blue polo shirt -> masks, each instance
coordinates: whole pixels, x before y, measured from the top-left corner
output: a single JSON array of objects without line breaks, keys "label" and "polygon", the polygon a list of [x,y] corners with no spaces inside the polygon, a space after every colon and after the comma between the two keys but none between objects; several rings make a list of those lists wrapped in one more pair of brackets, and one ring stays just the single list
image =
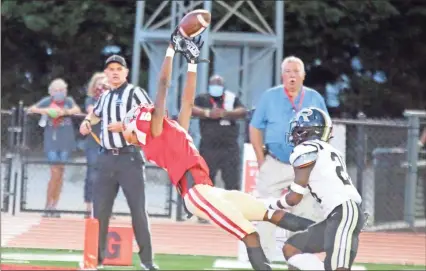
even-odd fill
[{"label": "blue polo shirt", "polygon": [[264,143],[272,154],[285,163],[289,163],[289,157],[294,147],[287,142],[286,136],[290,128],[290,122],[295,116],[297,112],[306,107],[316,107],[328,112],[323,97],[316,91],[310,88],[303,86],[293,104],[285,92],[283,85],[279,85],[268,90],[263,93],[261,98],[257,105],[251,121],[250,125],[264,132]]}]

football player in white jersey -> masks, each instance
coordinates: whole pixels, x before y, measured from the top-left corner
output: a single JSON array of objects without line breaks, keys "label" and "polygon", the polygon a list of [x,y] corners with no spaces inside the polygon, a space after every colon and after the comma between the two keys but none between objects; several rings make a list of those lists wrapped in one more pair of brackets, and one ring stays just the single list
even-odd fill
[{"label": "football player in white jersey", "polygon": [[[295,171],[295,181],[291,184],[289,192],[284,195],[277,201],[273,201],[270,207],[274,209],[290,209],[299,203],[305,194],[310,193],[320,204],[323,210],[324,220],[311,226],[307,230],[297,233],[287,240],[283,248],[283,253],[289,265],[293,266],[300,270],[350,270],[357,253],[359,235],[364,224],[364,215],[360,206],[362,199],[357,190],[353,185],[347,172],[345,163],[340,152],[328,143],[331,137],[332,123],[328,115],[318,108],[310,107],[301,110],[290,124],[289,140],[295,147],[290,157],[290,161]],[[324,263],[312,253],[326,252]]]}]

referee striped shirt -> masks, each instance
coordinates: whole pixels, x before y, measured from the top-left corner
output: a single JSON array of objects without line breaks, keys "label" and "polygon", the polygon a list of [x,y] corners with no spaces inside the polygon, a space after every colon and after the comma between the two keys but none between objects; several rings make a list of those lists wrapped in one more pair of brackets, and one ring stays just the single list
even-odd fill
[{"label": "referee striped shirt", "polygon": [[100,136],[101,146],[107,149],[115,149],[130,145],[125,140],[121,132],[112,132],[108,131],[108,124],[116,122],[121,122],[124,118],[127,112],[133,107],[144,103],[148,103],[152,104],[152,101],[147,94],[145,90],[126,82],[118,88],[103,93],[99,100],[95,105],[93,111],[95,115],[101,119],[101,132]]}]

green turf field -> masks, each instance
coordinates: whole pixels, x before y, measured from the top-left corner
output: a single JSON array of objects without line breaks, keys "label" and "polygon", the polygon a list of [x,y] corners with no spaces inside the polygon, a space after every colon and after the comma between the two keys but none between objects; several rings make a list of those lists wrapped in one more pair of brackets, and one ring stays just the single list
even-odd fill
[{"label": "green turf field", "polygon": [[[27,266],[31,269],[36,266],[57,267],[79,268],[79,264],[78,259],[81,258],[82,251],[56,250],[24,249],[1,248],[2,264],[21,265]],[[201,256],[179,255],[173,255],[157,254],[155,260],[156,262],[162,270],[213,270],[211,269],[222,270],[218,268],[215,268],[214,263],[219,259],[226,260],[226,258]],[[366,264],[358,263],[355,265],[365,267],[366,270],[425,270],[426,266],[398,265]],[[138,258],[135,253],[133,259],[134,267],[112,267],[108,266],[103,269],[105,270],[139,270],[138,265]]]}]

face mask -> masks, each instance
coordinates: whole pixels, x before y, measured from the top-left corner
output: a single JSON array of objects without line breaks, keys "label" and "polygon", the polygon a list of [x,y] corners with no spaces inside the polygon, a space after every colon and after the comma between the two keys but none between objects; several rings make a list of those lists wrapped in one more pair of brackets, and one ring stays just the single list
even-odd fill
[{"label": "face mask", "polygon": [[53,94],[53,100],[56,101],[62,101],[64,100],[66,96],[64,92],[57,92]]},{"label": "face mask", "polygon": [[224,91],[224,87],[219,85],[210,85],[208,89],[209,94],[214,97],[218,97],[222,96]]}]

